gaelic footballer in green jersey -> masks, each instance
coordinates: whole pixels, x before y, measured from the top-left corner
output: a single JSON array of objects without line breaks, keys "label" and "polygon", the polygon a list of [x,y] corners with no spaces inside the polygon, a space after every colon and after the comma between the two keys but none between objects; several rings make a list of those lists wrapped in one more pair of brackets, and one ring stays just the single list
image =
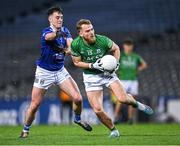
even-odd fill
[{"label": "gaelic footballer in green jersey", "polygon": [[118,71],[118,75],[121,80],[137,80],[138,71],[138,67],[143,64],[144,61],[143,61],[142,57],[141,57],[137,54],[134,52],[133,52],[129,54],[128,54],[124,52],[121,53],[120,63],[121,65]]},{"label": "gaelic footballer in green jersey", "polygon": [[[81,56],[81,60],[84,62],[89,63],[95,63],[97,59],[101,58],[105,55],[108,54],[112,47],[113,43],[110,39],[104,36],[100,35],[95,35],[96,39],[95,43],[89,45],[84,41],[82,37],[78,36],[73,42],[71,46],[72,55],[75,56]],[[84,68],[83,70],[85,74],[97,74],[102,72],[98,70],[93,70],[89,68]]]},{"label": "gaelic footballer in green jersey", "polygon": [[[147,67],[146,63],[142,58],[142,57],[133,51],[134,45],[132,40],[130,39],[128,39],[123,42],[123,48],[124,50],[121,55],[120,61],[119,61],[121,65],[118,71],[118,76],[120,79],[127,93],[129,93],[133,95],[133,97],[137,97],[138,95],[138,73],[143,70]],[[128,123],[132,125],[133,121],[134,110],[130,105],[128,108]],[[115,122],[117,123],[120,113],[122,104],[118,103],[117,102],[115,109],[116,107],[115,114]]]},{"label": "gaelic footballer in green jersey", "polygon": [[118,78],[115,73],[113,73],[109,75],[108,76],[104,74],[103,69],[100,64],[99,61],[103,56],[109,53],[111,53],[119,62],[120,52],[119,47],[113,41],[106,37],[101,35],[96,35],[92,24],[89,20],[85,19],[82,19],[77,22],[77,28],[79,36],[72,42],[71,47],[72,58],[75,65],[75,66],[83,68],[84,71],[83,76],[86,91],[88,99],[93,110],[96,114],[100,121],[110,130],[111,130],[110,137],[119,137],[119,132],[115,127],[115,126],[109,116],[104,112],[103,105],[103,85],[107,86],[110,90],[112,90],[117,97],[119,102],[120,102],[131,105],[136,108],[143,111],[148,114],[152,114],[153,110],[149,107],[141,103],[136,101],[130,94],[126,94],[126,93]]}]

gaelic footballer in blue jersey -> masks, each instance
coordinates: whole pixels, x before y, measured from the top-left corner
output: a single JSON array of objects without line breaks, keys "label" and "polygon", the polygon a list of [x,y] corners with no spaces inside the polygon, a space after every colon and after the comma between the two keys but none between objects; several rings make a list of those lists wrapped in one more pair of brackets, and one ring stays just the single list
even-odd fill
[{"label": "gaelic footballer in blue jersey", "polygon": [[77,86],[75,82],[67,71],[64,67],[64,60],[65,54],[70,53],[70,47],[72,40],[73,40],[69,31],[66,27],[62,26],[63,22],[63,12],[61,8],[57,7],[53,7],[48,10],[48,18],[50,26],[44,29],[42,33],[41,40],[41,54],[40,58],[36,61],[37,69],[36,67],[35,79],[32,91],[32,97],[30,105],[27,110],[25,118],[24,127],[20,136],[22,138],[28,137],[30,127],[35,117],[35,114],[39,107],[45,93],[48,88],[53,84],[57,85],[72,98],[73,102],[73,108],[75,115],[74,122],[79,125],[87,131],[91,131],[92,129],[90,125],[86,123],[81,121],[82,101],[82,97]]},{"label": "gaelic footballer in blue jersey", "polygon": [[[36,62],[36,64],[40,67],[41,67],[50,71],[56,71],[60,69],[64,66],[64,61],[65,53],[68,53],[69,50],[68,49],[70,42],[71,44],[72,38],[72,37],[69,31],[66,27],[61,27],[59,31],[56,30],[53,25],[50,25],[50,26],[44,29],[42,33],[41,40],[41,56]],[[56,39],[48,41],[45,39],[47,39],[47,35],[55,32],[58,37]]]}]

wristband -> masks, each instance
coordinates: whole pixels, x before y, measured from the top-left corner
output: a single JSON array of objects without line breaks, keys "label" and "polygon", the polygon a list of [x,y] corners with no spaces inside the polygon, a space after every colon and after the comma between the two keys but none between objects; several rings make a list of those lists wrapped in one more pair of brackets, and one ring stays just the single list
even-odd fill
[{"label": "wristband", "polygon": [[89,68],[92,69],[92,63],[89,63]]}]

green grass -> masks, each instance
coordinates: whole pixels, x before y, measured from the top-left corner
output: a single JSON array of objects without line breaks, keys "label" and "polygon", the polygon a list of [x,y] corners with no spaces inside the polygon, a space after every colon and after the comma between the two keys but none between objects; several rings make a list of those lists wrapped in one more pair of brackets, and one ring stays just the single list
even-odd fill
[{"label": "green grass", "polygon": [[86,132],[81,128],[75,125],[69,125],[49,126],[45,125],[37,126],[32,126],[30,134],[28,138],[24,139],[19,139],[18,137],[22,128],[21,126],[0,126],[0,145],[180,145],[180,125],[176,124],[169,124],[171,125],[163,124],[140,124],[136,125],[121,125],[117,126],[121,134],[120,138],[112,139],[108,138],[109,132],[104,126],[100,125],[93,126],[93,132]]}]

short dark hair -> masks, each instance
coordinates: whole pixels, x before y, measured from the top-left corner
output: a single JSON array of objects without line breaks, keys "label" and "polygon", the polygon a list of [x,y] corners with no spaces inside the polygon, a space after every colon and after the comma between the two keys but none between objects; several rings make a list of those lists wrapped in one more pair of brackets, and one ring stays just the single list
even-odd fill
[{"label": "short dark hair", "polygon": [[134,43],[133,39],[129,38],[128,38],[123,41],[123,45],[134,45]]},{"label": "short dark hair", "polygon": [[50,8],[47,10],[47,15],[49,16],[55,12],[59,12],[59,13],[63,14],[63,11],[61,7],[57,6],[54,6]]},{"label": "short dark hair", "polygon": [[77,22],[76,26],[78,33],[80,31],[81,27],[83,24],[88,24],[86,25],[92,24],[90,20],[86,19],[81,19]]}]

